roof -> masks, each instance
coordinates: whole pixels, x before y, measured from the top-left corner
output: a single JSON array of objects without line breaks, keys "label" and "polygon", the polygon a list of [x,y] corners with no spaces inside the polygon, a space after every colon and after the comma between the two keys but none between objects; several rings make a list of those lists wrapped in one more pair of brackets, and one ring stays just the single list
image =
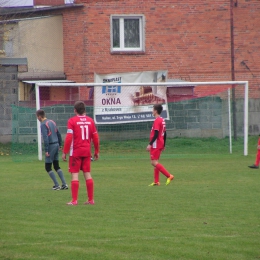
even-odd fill
[{"label": "roof", "polygon": [[76,81],[64,80],[26,80],[22,82],[30,84],[45,83],[73,83]]},{"label": "roof", "polygon": [[84,6],[84,4],[64,4],[66,5],[52,6],[43,6],[25,7],[6,7],[0,8],[0,16],[4,16],[18,14],[36,13],[38,12],[49,11],[74,8],[79,8]]},{"label": "roof", "polygon": [[13,65],[27,65],[28,61],[27,63],[27,58],[0,58],[0,65],[8,65],[6,66],[10,65],[8,66]]},{"label": "roof", "polygon": [[[179,79],[167,79],[167,82],[176,83],[189,83],[189,81],[187,81]],[[191,85],[170,85],[166,87],[192,87],[190,86],[195,87],[195,85],[193,84],[189,84]]]},{"label": "roof", "polygon": [[46,72],[40,71],[29,71],[27,72],[22,72],[18,73],[18,79],[22,81],[34,81],[51,80],[66,80],[66,75],[61,71],[50,71]]}]

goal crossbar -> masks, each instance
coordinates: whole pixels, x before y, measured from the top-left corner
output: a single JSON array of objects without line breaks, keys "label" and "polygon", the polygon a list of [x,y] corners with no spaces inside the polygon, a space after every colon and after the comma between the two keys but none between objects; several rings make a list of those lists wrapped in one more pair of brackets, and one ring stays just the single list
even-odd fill
[{"label": "goal crossbar", "polygon": [[[48,87],[81,87],[88,86],[86,87],[104,86],[102,85],[111,86],[166,86],[164,87],[171,86],[180,86],[201,85],[199,86],[206,85],[243,85],[244,87],[244,156],[248,156],[248,98],[249,86],[248,81],[223,81],[201,82],[166,82],[134,83],[115,83],[117,82],[111,83],[60,83],[40,82],[40,81],[35,84],[36,98],[36,110],[40,109],[40,93],[39,89],[41,86]],[[37,119],[37,127],[38,149],[38,159],[42,161],[42,149],[41,136],[40,123]],[[231,134],[230,137],[231,139]]]}]

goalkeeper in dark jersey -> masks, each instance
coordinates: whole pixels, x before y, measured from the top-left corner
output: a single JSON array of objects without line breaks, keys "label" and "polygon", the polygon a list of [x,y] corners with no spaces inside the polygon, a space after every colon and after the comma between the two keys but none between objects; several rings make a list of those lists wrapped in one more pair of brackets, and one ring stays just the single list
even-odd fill
[{"label": "goalkeeper in dark jersey", "polygon": [[[41,122],[41,132],[44,143],[45,155],[45,169],[54,183],[53,190],[58,190],[62,189],[63,190],[68,189],[68,185],[67,185],[62,171],[59,165],[59,150],[61,150],[62,143],[62,139],[59,131],[54,121],[46,118],[44,110],[38,110],[37,109],[36,114],[37,119]],[[52,164],[62,183],[61,187],[56,179],[56,175],[52,169]]]}]

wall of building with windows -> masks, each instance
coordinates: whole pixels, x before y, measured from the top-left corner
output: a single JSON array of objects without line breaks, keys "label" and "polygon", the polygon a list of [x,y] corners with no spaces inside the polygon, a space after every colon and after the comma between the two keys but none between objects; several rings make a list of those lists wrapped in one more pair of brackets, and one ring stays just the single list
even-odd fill
[{"label": "wall of building with windows", "polygon": [[[103,1],[99,0],[93,1],[82,0],[77,2],[84,3],[84,8],[71,12],[67,11],[63,13],[64,34],[65,72],[69,80],[80,82],[94,82],[94,73],[104,74],[156,70],[168,70],[168,78],[177,78],[189,81],[216,81],[231,80],[231,48],[230,15],[231,9],[229,1],[202,1],[198,0],[190,1],[165,0],[161,1],[141,1],[137,0],[127,1],[120,0],[110,1]],[[260,56],[260,35],[256,32],[260,25],[260,17],[256,14],[260,11],[259,0],[241,1],[232,7],[234,23],[235,80],[250,80],[250,96],[254,98],[260,98],[259,88],[260,84],[260,60],[256,57]]]}]

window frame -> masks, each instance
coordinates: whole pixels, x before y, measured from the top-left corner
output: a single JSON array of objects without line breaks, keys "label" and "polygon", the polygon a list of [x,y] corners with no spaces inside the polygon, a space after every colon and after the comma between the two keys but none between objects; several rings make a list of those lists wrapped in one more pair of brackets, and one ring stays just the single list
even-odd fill
[{"label": "window frame", "polygon": [[[144,15],[135,15],[130,14],[126,15],[111,15],[110,18],[110,40],[111,52],[113,53],[122,52],[126,53],[127,52],[144,52],[145,50],[145,19]],[[124,35],[124,19],[139,19],[139,27],[140,43],[140,47],[136,47],[131,48],[127,47],[124,47],[124,37],[120,37],[120,47],[113,47],[113,19],[119,19],[119,27],[120,35]]]}]

